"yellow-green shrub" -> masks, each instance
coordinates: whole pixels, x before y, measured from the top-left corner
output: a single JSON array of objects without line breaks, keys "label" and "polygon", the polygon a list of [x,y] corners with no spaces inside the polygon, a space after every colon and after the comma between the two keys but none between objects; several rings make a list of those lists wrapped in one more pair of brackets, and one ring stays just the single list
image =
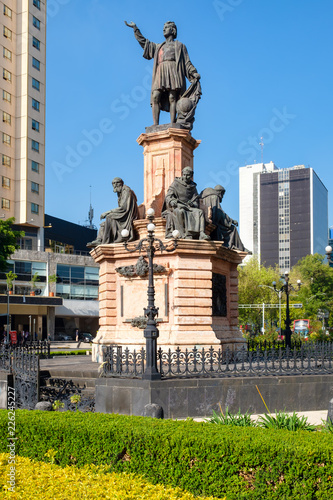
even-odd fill
[{"label": "yellow-green shrub", "polygon": [[[199,497],[195,497],[190,493],[184,492],[177,488],[166,487],[162,485],[152,485],[143,479],[132,474],[118,473],[110,473],[108,466],[97,466],[91,465],[80,468],[72,466],[61,467],[53,464],[33,461],[27,458],[16,457],[16,484],[14,492],[8,491],[7,474],[9,473],[8,454],[0,454],[0,487],[2,492],[0,498],[9,498],[17,500],[42,500],[46,499],[59,500],[95,499],[130,500],[134,499],[147,500],[193,500]],[[200,497],[204,500],[214,500],[214,497]],[[52,458],[54,454],[52,450],[47,455]]]},{"label": "yellow-green shrub", "polygon": [[[287,500],[333,500],[333,448],[332,435],[328,433],[266,429],[214,425],[202,422],[162,420],[142,417],[132,417],[108,414],[72,412],[52,412],[17,410],[15,414],[16,434],[15,446],[16,454],[40,461],[51,461],[45,455],[50,449],[57,450],[53,463],[64,467],[71,465],[82,468],[90,464],[109,467],[111,472],[136,474],[155,484],[178,487],[195,495],[213,496],[230,500]],[[8,413],[0,409],[0,451],[8,453]]]}]

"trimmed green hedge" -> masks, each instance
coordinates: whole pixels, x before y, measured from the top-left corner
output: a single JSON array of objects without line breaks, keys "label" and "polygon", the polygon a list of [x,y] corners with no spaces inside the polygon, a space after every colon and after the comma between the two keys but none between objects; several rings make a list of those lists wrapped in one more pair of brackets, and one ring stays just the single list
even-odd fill
[{"label": "trimmed green hedge", "polygon": [[[266,500],[277,499],[310,500],[314,499],[325,500],[333,498],[333,443],[331,434],[320,432],[312,433],[304,431],[293,432],[289,431],[214,425],[204,422],[160,420],[141,417],[130,417],[107,414],[60,412],[48,412],[16,410],[16,454],[45,461],[45,453],[51,449],[56,450],[55,464],[64,465],[108,464],[111,471],[121,471],[139,474],[151,482],[177,486],[198,495],[226,496],[227,500],[254,499]],[[4,409],[0,414],[0,451],[7,451],[7,413]]]},{"label": "trimmed green hedge", "polygon": [[91,354],[91,348],[88,348],[84,350],[60,351],[51,351],[50,354],[52,356],[64,356],[81,355],[86,355],[86,351],[88,350]]}]

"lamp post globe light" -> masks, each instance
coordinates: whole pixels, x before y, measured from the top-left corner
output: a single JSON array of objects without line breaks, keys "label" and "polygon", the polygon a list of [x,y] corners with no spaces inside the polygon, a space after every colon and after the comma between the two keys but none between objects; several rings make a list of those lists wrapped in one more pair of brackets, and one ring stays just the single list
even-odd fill
[{"label": "lamp post globe light", "polygon": [[[286,346],[291,347],[291,338],[292,332],[290,327],[291,323],[290,315],[289,298],[290,292],[295,289],[294,288],[289,282],[289,273],[285,272],[284,276],[285,280],[283,284],[280,288],[280,290],[279,291],[276,287],[276,282],[273,282],[273,286],[275,290],[281,292],[285,292],[286,294],[286,313],[285,328],[285,332]],[[301,280],[297,280],[298,291],[299,290],[301,285]]]},{"label": "lamp post globe light", "polygon": [[153,261],[155,252],[159,250],[162,254],[163,251],[170,252],[174,251],[178,245],[176,239],[180,236],[178,231],[173,231],[173,240],[170,240],[171,246],[165,246],[160,239],[156,238],[154,234],[155,229],[154,218],[155,212],[151,207],[147,211],[147,218],[149,222],[147,225],[148,236],[140,240],[138,244],[132,248],[128,248],[126,239],[129,235],[129,231],[125,229],[121,232],[124,242],[125,249],[129,252],[144,251],[148,259],[148,291],[147,289],[148,304],[144,311],[144,315],[147,319],[147,324],[143,334],[146,339],[146,363],[145,370],[143,374],[143,379],[153,380],[157,380],[162,377],[157,368],[157,340],[159,333],[157,326],[156,318],[158,314],[158,309],[155,305],[155,292],[153,271]]},{"label": "lamp post globe light", "polygon": [[331,246],[329,245],[325,247],[325,251],[328,261],[329,264],[333,264],[332,253],[333,250]]}]

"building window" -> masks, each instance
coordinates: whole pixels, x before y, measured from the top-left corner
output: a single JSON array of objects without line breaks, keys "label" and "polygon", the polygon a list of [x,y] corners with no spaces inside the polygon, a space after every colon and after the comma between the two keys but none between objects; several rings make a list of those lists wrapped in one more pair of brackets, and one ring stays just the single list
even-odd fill
[{"label": "building window", "polygon": [[32,79],[32,87],[37,90],[40,91],[40,83],[37,79],[33,78]]},{"label": "building window", "polygon": [[39,194],[39,184],[34,182],[31,182],[31,191],[35,193]]},{"label": "building window", "polygon": [[33,0],[33,5],[40,10],[40,0]]},{"label": "building window", "polygon": [[39,205],[35,203],[31,203],[31,212],[35,214],[39,214]]},{"label": "building window", "polygon": [[10,126],[11,122],[11,115],[3,111],[3,122],[9,124]]},{"label": "building window", "polygon": [[3,91],[3,100],[4,100],[10,103],[11,101],[11,94],[8,92],[4,90]]},{"label": "building window", "polygon": [[36,100],[33,97],[32,100],[32,108],[36,110],[37,111],[41,110],[40,109],[40,102]]},{"label": "building window", "polygon": [[38,50],[40,50],[40,42],[37,38],[33,37],[32,42],[33,47],[37,49]]},{"label": "building window", "polygon": [[10,200],[3,198],[1,200],[1,207],[2,209],[6,209],[9,210],[10,208]]},{"label": "building window", "polygon": [[32,140],[32,150],[33,150],[37,152],[39,152],[39,142],[38,142],[34,140]]},{"label": "building window", "polygon": [[33,17],[33,26],[39,30],[40,30],[40,22],[34,15]]},{"label": "building window", "polygon": [[10,188],[10,179],[8,177],[2,176],[2,187],[6,188]]},{"label": "building window", "polygon": [[3,57],[11,61],[12,61],[12,52],[8,49],[4,47],[3,48]]},{"label": "building window", "polygon": [[39,132],[40,128],[40,123],[36,120],[32,119],[32,129],[38,132]]},{"label": "building window", "polygon": [[10,167],[11,165],[11,158],[8,156],[4,154],[2,154],[2,165],[5,166]]},{"label": "building window", "polygon": [[32,160],[31,165],[32,172],[33,171],[39,173],[39,163],[35,161]]},{"label": "building window", "polygon": [[4,79],[11,82],[12,80],[12,76],[11,72],[10,72],[4,68],[3,69],[3,79]]},{"label": "building window", "polygon": [[10,18],[12,18],[12,10],[6,5],[4,5],[3,13]]},{"label": "building window", "polygon": [[39,71],[40,69],[40,61],[37,59],[33,57],[32,59],[32,63],[33,67]]},{"label": "building window", "polygon": [[57,285],[56,290],[58,295],[64,298],[82,300],[98,300],[99,269],[97,268],[76,266],[63,265],[57,264]]},{"label": "building window", "polygon": [[3,26],[3,36],[11,40],[12,38],[12,31],[8,28],[5,26]]},{"label": "building window", "polygon": [[2,133],[2,142],[5,144],[10,145],[11,143],[11,136],[5,133]]}]

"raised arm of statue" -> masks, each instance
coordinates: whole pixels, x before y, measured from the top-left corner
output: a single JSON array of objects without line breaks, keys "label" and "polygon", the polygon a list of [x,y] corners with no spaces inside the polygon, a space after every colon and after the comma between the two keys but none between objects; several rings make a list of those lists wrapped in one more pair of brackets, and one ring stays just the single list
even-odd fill
[{"label": "raised arm of statue", "polygon": [[133,28],[135,37],[143,49],[145,48],[147,40],[142,34],[136,24],[132,22],[128,23],[125,20],[125,23],[128,27]]}]

